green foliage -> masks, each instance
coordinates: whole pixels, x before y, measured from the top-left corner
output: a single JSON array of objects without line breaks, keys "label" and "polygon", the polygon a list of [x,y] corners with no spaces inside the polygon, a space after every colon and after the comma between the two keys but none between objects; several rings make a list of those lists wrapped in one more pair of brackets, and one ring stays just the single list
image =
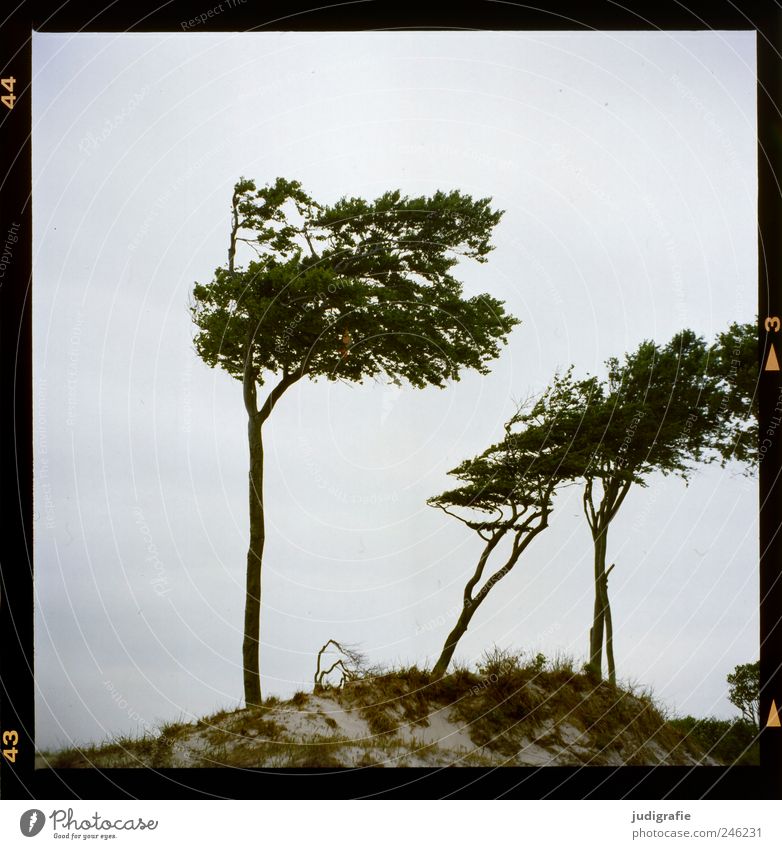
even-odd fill
[{"label": "green foliage", "polygon": [[730,460],[736,460],[746,464],[748,472],[752,472],[758,463],[759,419],[759,352],[757,323],[733,323],[727,330],[719,335],[711,350],[711,371],[717,378],[722,395],[719,413],[720,427],[715,436],[713,443],[723,464]]},{"label": "green foliage", "polygon": [[704,339],[688,329],[678,333],[666,344],[661,346],[647,340],[621,359],[612,358],[607,361],[608,376],[585,417],[585,425],[594,436],[595,452],[585,477],[645,485],[645,477],[655,471],[687,478],[708,449],[721,399],[717,380],[709,369],[709,350]]},{"label": "green foliage", "polygon": [[[238,380],[244,379],[246,368],[254,383],[261,384],[271,375],[355,381],[385,373],[393,382],[405,378],[416,388],[458,379],[463,366],[485,373],[518,320],[506,314],[502,302],[486,294],[464,299],[461,285],[450,273],[461,256],[484,262],[491,247],[489,238],[502,213],[491,209],[489,199],[474,200],[458,191],[411,198],[391,190],[373,201],[346,197],[329,206],[316,203],[296,181],[280,180],[259,190],[250,179],[237,182],[232,205],[233,222],[228,267],[217,268],[211,282],[194,286],[191,313],[198,329],[194,347],[207,365],[221,367]],[[255,252],[244,267],[235,262],[239,245]]]},{"label": "green foliage", "polygon": [[428,504],[442,508],[462,508],[488,514],[489,518],[469,519],[464,523],[480,532],[528,528],[531,517],[546,516],[551,509],[553,497],[558,487],[580,477],[592,453],[591,436],[582,426],[584,409],[596,387],[594,379],[577,382],[572,379],[572,369],[562,375],[556,375],[550,385],[537,399],[522,406],[506,425],[504,438],[473,459],[465,461],[448,473],[463,482],[461,486],[429,499]]},{"label": "green foliage", "polygon": [[733,672],[727,675],[727,682],[729,686],[729,701],[741,711],[742,719],[759,729],[759,703],[760,681],[760,665],[758,660],[757,662],[737,665]]},{"label": "green foliage", "polygon": [[736,765],[755,766],[759,765],[759,746],[757,730],[753,724],[742,719],[718,719],[713,717],[701,719],[688,716],[670,720],[669,724],[678,731],[686,735],[687,740],[722,765]]}]

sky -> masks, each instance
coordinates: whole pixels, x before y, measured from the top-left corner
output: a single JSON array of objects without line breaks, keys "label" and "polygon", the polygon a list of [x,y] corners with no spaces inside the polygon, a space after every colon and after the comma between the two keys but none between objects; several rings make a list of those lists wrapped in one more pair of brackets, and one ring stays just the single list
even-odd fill
[{"label": "sky", "polygon": [[[392,187],[414,195],[457,188],[504,210],[487,264],[461,262],[455,270],[468,295],[489,292],[521,320],[487,376],[467,372],[444,389],[302,381],[287,392],[265,427],[267,531],[263,583],[261,670],[264,696],[311,688],[318,648],[331,638],[357,645],[374,664],[433,664],[458,613],[463,588],[480,552],[479,538],[425,501],[454,484],[447,471],[497,441],[518,400],[544,388],[556,370],[575,364],[577,374],[601,373],[604,361],[650,338],[662,344],[685,326],[711,339],[733,321],[753,321],[757,305],[755,35],[749,32],[625,33],[408,32],[201,34],[38,34],[33,38],[34,403],[36,739],[45,748],[151,731],[162,723],[241,706],[244,573],[248,538],[246,417],[239,382],[198,360],[188,306],[194,282],[206,283],[227,259],[231,191],[241,175],[262,184],[287,176],[324,204],[345,196],[375,197]],[[608,555],[618,677],[650,688],[667,707],[684,714],[732,716],[724,676],[758,656],[757,484],[736,466],[709,467],[684,481],[658,476],[631,491],[609,532]],[[585,660],[593,597],[591,539],[576,486],[559,495],[551,523],[478,611],[455,656],[473,664],[492,645]]]}]

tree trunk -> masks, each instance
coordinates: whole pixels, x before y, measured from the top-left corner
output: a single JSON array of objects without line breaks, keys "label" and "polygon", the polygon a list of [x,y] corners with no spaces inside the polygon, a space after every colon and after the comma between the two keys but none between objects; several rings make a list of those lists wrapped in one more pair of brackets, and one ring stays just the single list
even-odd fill
[{"label": "tree trunk", "polygon": [[605,576],[605,563],[607,547],[607,527],[598,527],[595,532],[594,539],[594,576],[595,596],[593,614],[593,623],[590,633],[589,660],[588,668],[591,673],[599,679],[602,678],[602,652],[604,637],[605,616],[607,603],[607,596]]},{"label": "tree trunk", "polygon": [[[517,531],[509,557],[501,569],[497,570],[484,584],[473,598],[472,592],[482,578],[485,566],[491,553],[505,534],[505,530],[495,534],[488,542],[482,554],[472,579],[466,584],[462,611],[456,624],[446,639],[442,652],[432,671],[432,676],[436,679],[443,677],[452,658],[457,644],[467,629],[470,622],[477,609],[487,596],[493,586],[509,573],[532,540],[547,526],[548,513],[546,511],[537,526],[527,528]],[[520,542],[521,534],[525,531],[524,542]]]},{"label": "tree trunk", "polygon": [[472,597],[473,590],[483,576],[485,567],[491,553],[505,535],[506,530],[501,530],[494,533],[484,548],[473,575],[466,585],[464,590],[462,611],[456,624],[447,638],[440,656],[432,671],[432,675],[437,679],[441,678],[445,673],[454,653],[458,641],[465,632],[478,605],[485,595],[480,593],[475,601]]},{"label": "tree trunk", "polygon": [[604,577],[604,598],[606,649],[606,656],[609,682],[612,686],[616,686],[616,675],[613,650],[613,637],[611,613],[610,603],[608,595],[608,590],[607,573]]},{"label": "tree trunk", "polygon": [[465,603],[459,618],[456,624],[446,639],[442,652],[432,671],[433,678],[437,679],[442,678],[445,674],[455,651],[458,642],[466,631],[473,615],[478,604],[473,602]]},{"label": "tree trunk", "polygon": [[248,434],[250,459],[249,468],[249,503],[250,537],[247,560],[244,637],[243,646],[244,690],[246,707],[261,705],[262,700],[260,683],[259,662],[262,558],[265,538],[263,491],[263,462],[262,423],[259,416],[250,414],[248,418]]}]

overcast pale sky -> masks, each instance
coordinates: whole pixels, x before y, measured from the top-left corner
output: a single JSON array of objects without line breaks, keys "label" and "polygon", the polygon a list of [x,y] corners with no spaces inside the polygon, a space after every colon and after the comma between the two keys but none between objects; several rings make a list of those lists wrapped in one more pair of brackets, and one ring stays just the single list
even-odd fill
[{"label": "overcast pale sky", "polygon": [[[245,560],[248,534],[246,420],[238,382],[203,365],[193,350],[188,301],[194,281],[207,282],[226,258],[231,190],[238,177],[299,179],[315,198],[330,203],[345,194],[373,197],[392,187],[415,194],[456,187],[505,209],[488,263],[458,266],[468,294],[490,292],[522,320],[488,377],[469,374],[445,389],[302,382],[287,393],[267,425],[267,522],[261,662],[263,694],[284,696],[311,685],[317,649],[330,637],[360,645],[375,663],[433,663],[451,626],[479,547],[473,534],[424,502],[451,484],[446,471],[496,441],[517,399],[544,386],[558,367],[593,373],[646,337],[663,342],[684,326],[711,337],[733,320],[751,321],[756,311],[755,33],[427,33],[35,34],[33,45],[35,511],[37,740],[44,748],[150,729],[159,722],[240,705]],[[703,469],[689,484],[661,478],[631,492],[610,531],[611,590],[618,675],[650,686],[671,709],[731,716],[724,676],[758,655],[756,483],[731,467]],[[482,606],[456,655],[472,662],[491,644],[584,658],[592,606],[592,543],[575,488],[559,498],[552,524]]]}]

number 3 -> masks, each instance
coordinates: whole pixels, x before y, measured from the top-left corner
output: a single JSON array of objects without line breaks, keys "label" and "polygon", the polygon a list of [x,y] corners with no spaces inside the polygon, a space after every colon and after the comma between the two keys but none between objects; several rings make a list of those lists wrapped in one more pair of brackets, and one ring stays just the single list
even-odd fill
[{"label": "number 3", "polygon": [[16,745],[18,742],[18,733],[14,730],[9,730],[2,733],[2,743],[5,745]]}]

